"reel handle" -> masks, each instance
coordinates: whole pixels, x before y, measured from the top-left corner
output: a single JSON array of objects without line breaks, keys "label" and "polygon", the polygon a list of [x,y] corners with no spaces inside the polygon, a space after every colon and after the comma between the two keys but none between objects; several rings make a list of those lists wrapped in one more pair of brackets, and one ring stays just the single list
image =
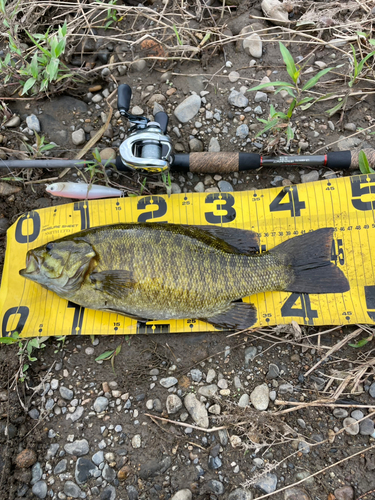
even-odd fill
[{"label": "reel handle", "polygon": [[117,106],[119,111],[122,115],[126,115],[127,111],[129,110],[132,93],[131,87],[127,84],[121,84],[118,88],[118,95]]}]

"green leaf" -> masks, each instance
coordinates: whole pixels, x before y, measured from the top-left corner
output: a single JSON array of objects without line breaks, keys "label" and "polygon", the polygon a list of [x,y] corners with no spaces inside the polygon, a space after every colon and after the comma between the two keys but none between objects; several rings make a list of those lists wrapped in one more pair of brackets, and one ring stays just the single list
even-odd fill
[{"label": "green leaf", "polygon": [[64,26],[59,27],[58,32],[59,30],[59,35],[63,36],[61,37],[66,37],[67,33],[67,22],[65,21],[63,25]]},{"label": "green leaf", "polygon": [[348,345],[355,348],[359,348],[365,346],[371,339],[372,341],[372,335],[371,337],[367,337],[369,338],[362,339],[355,344],[351,344],[349,343]]},{"label": "green leaf", "polygon": [[175,24],[173,24],[173,29],[174,31],[179,45],[183,45],[182,41],[180,37]]},{"label": "green leaf", "polygon": [[302,99],[297,104],[297,106],[302,106],[304,104],[314,100],[314,98],[312,97],[305,97]]},{"label": "green leaf", "polygon": [[279,42],[280,51],[282,55],[287,71],[289,75],[292,79],[295,84],[296,82],[299,77],[295,78],[297,71],[293,58],[291,54],[287,48],[281,43],[283,42]]},{"label": "green leaf", "polygon": [[40,91],[42,91],[48,88],[48,84],[49,82],[47,78],[46,78],[42,80],[40,88]]},{"label": "green leaf", "polygon": [[344,99],[337,104],[337,105],[330,109],[326,111],[327,113],[330,117],[334,115],[337,112],[343,107],[345,103],[345,99]]},{"label": "green leaf", "polygon": [[255,137],[259,137],[262,134],[275,127],[279,123],[279,119],[277,118],[274,119],[269,121],[265,128],[258,133]]},{"label": "green leaf", "polygon": [[23,88],[23,90],[21,95],[23,95],[29,91],[33,86],[36,82],[36,79],[34,78],[30,78],[24,83]]},{"label": "green leaf", "polygon": [[28,370],[29,366],[30,365],[26,363],[23,365],[22,372],[24,373]]},{"label": "green leaf", "polygon": [[55,57],[57,58],[63,53],[65,49],[66,41],[67,40],[64,39],[60,40],[55,49],[54,52]]},{"label": "green leaf", "polygon": [[31,60],[30,67],[31,74],[34,79],[37,80],[38,76],[38,57],[37,53],[35,53]]},{"label": "green leaf", "polygon": [[272,103],[270,106],[270,116],[273,117],[277,113],[275,108]]},{"label": "green leaf", "polygon": [[[40,45],[30,33],[26,30],[25,30],[27,34],[34,44],[49,58],[53,55],[46,49]],[[36,38],[45,38],[45,36],[41,35],[35,35]]]},{"label": "green leaf", "polygon": [[375,55],[375,51],[374,51],[370,53],[363,59],[362,59],[358,65],[358,70],[357,74],[358,76],[361,72],[366,61],[371,57]]},{"label": "green leaf", "polygon": [[[263,89],[271,86],[278,87],[282,86],[285,87],[285,90],[287,90],[287,88],[294,88],[293,85],[287,82],[269,82],[267,83],[259,84],[258,86],[248,89],[248,91],[254,91]],[[284,90],[283,89],[279,89],[282,90]]]},{"label": "green leaf", "polygon": [[114,354],[114,350],[110,350],[112,351],[106,351],[100,355],[96,358],[95,357],[95,361],[105,360],[110,359],[110,357]]},{"label": "green leaf", "polygon": [[291,103],[287,113],[287,118],[291,118],[292,114],[297,102],[296,99],[293,99],[293,101]]},{"label": "green leaf", "polygon": [[332,67],[328,67],[330,68],[326,68],[320,71],[313,77],[302,87],[302,91],[304,91],[309,89],[313,87],[318,82],[320,78],[333,69]]},{"label": "green leaf", "polygon": [[9,29],[10,27],[8,21],[5,19],[3,19],[3,23],[5,26],[6,27]]},{"label": "green leaf", "polygon": [[288,146],[290,142],[294,137],[294,131],[290,125],[287,128],[287,144]]},{"label": "green leaf", "polygon": [[52,58],[49,64],[47,65],[46,70],[49,76],[49,81],[51,82],[55,80],[57,76],[59,65],[59,59],[55,58]]},{"label": "green leaf", "polygon": [[0,344],[12,344],[17,342],[17,339],[15,339],[11,337],[0,337]]},{"label": "green leaf", "polygon": [[371,39],[367,41],[372,45],[375,45],[375,39]]},{"label": "green leaf", "polygon": [[115,354],[116,357],[120,352],[121,350],[121,343],[116,349],[114,354]]},{"label": "green leaf", "polygon": [[366,174],[375,173],[375,172],[370,166],[366,155],[364,151],[362,149],[359,153],[359,168],[362,174]]}]

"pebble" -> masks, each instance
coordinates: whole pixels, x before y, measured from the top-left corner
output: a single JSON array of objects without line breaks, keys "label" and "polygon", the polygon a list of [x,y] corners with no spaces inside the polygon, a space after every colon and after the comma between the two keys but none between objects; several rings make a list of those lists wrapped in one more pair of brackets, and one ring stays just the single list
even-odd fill
[{"label": "pebble", "polygon": [[268,494],[273,492],[276,490],[278,479],[276,475],[271,473],[263,476],[255,483],[255,487],[261,489],[264,493]]},{"label": "pebble", "polygon": [[74,412],[66,415],[66,420],[70,420],[73,422],[75,422],[81,418],[84,412],[84,407],[82,406],[78,406]]},{"label": "pebble", "polygon": [[244,408],[248,406],[249,404],[250,399],[248,394],[243,394],[240,398],[238,404],[239,407]]},{"label": "pebble", "polygon": [[131,65],[131,69],[136,72],[142,72],[146,69],[147,65],[146,61],[143,59],[137,59],[139,60],[135,60]]},{"label": "pebble", "polygon": [[197,425],[204,428],[208,428],[209,424],[208,414],[206,409],[204,405],[198,400],[194,394],[188,393],[184,399],[184,403],[185,407]]},{"label": "pebble", "polygon": [[181,490],[180,490],[176,493],[175,493],[171,499],[172,500],[192,500],[192,492],[188,489],[183,489]]},{"label": "pebble", "polygon": [[171,190],[172,194],[180,194],[181,192],[181,187],[177,184],[172,182],[171,185]]},{"label": "pebble", "polygon": [[229,81],[232,83],[234,83],[238,81],[240,77],[240,75],[239,73],[235,71],[231,71],[228,76]]},{"label": "pebble", "polygon": [[177,395],[173,394],[172,394],[167,397],[166,405],[167,411],[168,414],[172,414],[176,413],[182,408],[183,404],[181,400]]},{"label": "pebble", "polygon": [[36,455],[34,451],[30,449],[25,449],[17,455],[16,460],[15,458],[15,463],[18,468],[28,468],[35,464],[37,460],[37,459]]},{"label": "pebble", "polygon": [[58,443],[52,443],[49,447],[46,454],[46,459],[49,460],[52,458],[54,458],[59,448],[60,447]]},{"label": "pebble", "polygon": [[65,459],[61,459],[57,464],[54,469],[54,474],[57,475],[63,473],[67,470],[67,460]]},{"label": "pebble", "polygon": [[342,408],[335,408],[333,411],[333,415],[337,418],[346,418],[348,415],[348,411]]},{"label": "pebble", "polygon": [[259,115],[263,114],[263,110],[262,110],[261,106],[258,106],[254,108],[254,112],[258,115]]},{"label": "pebble", "polygon": [[216,480],[209,480],[207,484],[208,489],[212,491],[215,495],[222,495],[224,492],[224,487],[222,483],[220,481]]},{"label": "pebble", "polygon": [[335,130],[335,127],[332,121],[328,121],[327,123],[330,129],[333,131]]},{"label": "pebble", "polygon": [[269,404],[269,389],[267,385],[266,384],[262,384],[262,385],[257,386],[252,392],[250,396],[251,403],[252,403],[254,407],[258,410],[263,411],[267,409]]},{"label": "pebble", "polygon": [[196,382],[200,382],[202,378],[203,374],[202,374],[201,370],[197,369],[193,369],[190,371],[190,375],[193,381]]},{"label": "pebble", "polygon": [[116,498],[116,489],[113,487],[115,486],[107,485],[103,491],[102,491],[100,499],[103,500],[115,500]]},{"label": "pebble", "polygon": [[315,63],[316,67],[317,65],[319,69],[323,69],[327,67],[327,64],[325,62],[321,61],[315,61],[314,65]]},{"label": "pebble", "polygon": [[108,408],[109,401],[106,397],[100,396],[95,401],[93,405],[94,410],[98,413],[101,413],[106,410],[107,406]]},{"label": "pebble", "polygon": [[73,391],[64,386],[60,386],[59,391],[62,398],[70,401],[71,400],[72,400],[74,395]]},{"label": "pebble", "polygon": [[113,482],[116,478],[116,472],[107,464],[106,463],[102,471],[102,478],[109,482]]},{"label": "pebble", "polygon": [[293,487],[295,488],[290,488],[285,491],[284,494],[284,500],[310,500],[310,496],[306,493],[306,491],[301,488]]},{"label": "pebble", "polygon": [[80,457],[78,459],[76,463],[75,472],[75,479],[78,484],[81,485],[87,482],[93,474],[97,469],[96,465],[93,464],[89,459]]},{"label": "pebble", "polygon": [[140,107],[138,106],[134,106],[131,111],[132,114],[136,116],[142,116],[144,114],[144,110]]},{"label": "pebble", "polygon": [[135,435],[132,439],[131,444],[132,442],[132,447],[135,449],[140,448],[142,443],[141,442],[141,436],[139,435]]},{"label": "pebble", "polygon": [[343,151],[350,150],[360,145],[362,141],[359,137],[350,137],[346,138],[345,136],[340,136],[337,146],[338,150]]},{"label": "pebble", "polygon": [[361,435],[372,435],[374,432],[374,428],[375,428],[373,420],[367,419],[366,419],[359,423],[359,430]]},{"label": "pebble", "polygon": [[233,187],[229,182],[222,180],[218,182],[218,186],[221,192],[232,192],[234,191]]},{"label": "pebble", "polygon": [[350,435],[357,435],[359,432],[359,425],[355,419],[350,417],[348,417],[344,419],[343,423],[343,427],[346,427],[345,432]]},{"label": "pebble", "polygon": [[31,409],[33,410],[30,410],[28,414],[29,414],[30,418],[37,420],[39,419],[40,412],[35,408]]},{"label": "pebble", "polygon": [[70,481],[66,481],[64,485],[64,492],[67,497],[71,497],[75,499],[78,498],[82,498],[81,496],[83,492],[82,491],[74,482]]},{"label": "pebble", "polygon": [[169,377],[160,379],[160,385],[165,388],[169,388],[177,384],[178,382],[178,380],[174,377]]},{"label": "pebble", "polygon": [[262,41],[260,37],[257,33],[254,33],[244,39],[243,42],[243,48],[246,53],[255,58],[261,58],[262,56]]},{"label": "pebble", "polygon": [[265,16],[271,18],[270,20],[273,24],[277,25],[281,24],[282,25],[289,22],[288,12],[286,9],[286,3],[282,3],[277,0],[262,0],[261,7]]},{"label": "pebble", "polygon": [[[263,87],[262,91],[268,93],[274,93],[275,91],[275,87],[272,85],[269,86],[264,88]],[[262,84],[267,83],[272,83],[268,76],[264,76],[266,77],[263,77],[260,83]],[[286,97],[285,95],[284,99]],[[290,94],[285,94],[288,95]],[[281,92],[280,93],[281,95]]]},{"label": "pebble", "polygon": [[208,152],[220,152],[220,144],[218,140],[214,137],[213,136],[210,140],[208,148]]},{"label": "pebble", "polygon": [[299,441],[298,446],[298,450],[300,451],[304,454],[308,454],[310,451],[310,446],[304,441]]},{"label": "pebble", "polygon": [[354,492],[352,487],[350,486],[343,486],[345,487],[336,488],[338,489],[334,490],[334,495],[336,500],[353,500],[354,496]]},{"label": "pebble", "polygon": [[246,139],[249,133],[249,128],[247,124],[241,124],[236,130],[236,136],[240,138],[241,139]]},{"label": "pebble", "polygon": [[89,445],[87,440],[85,439],[81,439],[83,440],[77,440],[70,443],[65,444],[64,448],[67,453],[71,455],[82,456],[86,455],[89,451]]},{"label": "pebble", "polygon": [[212,414],[216,415],[220,415],[221,411],[221,408],[219,404],[214,404],[208,408],[208,411]]},{"label": "pebble", "polygon": [[29,129],[34,131],[35,132],[40,133],[41,130],[40,125],[39,119],[36,117],[37,116],[33,114],[26,117],[26,123]]},{"label": "pebble", "polygon": [[275,364],[274,363],[270,363],[269,368],[267,375],[267,379],[274,379],[278,377],[280,373],[279,367]]},{"label": "pebble", "polygon": [[258,353],[257,348],[253,346],[251,346],[245,349],[245,364],[248,365],[249,365],[252,360],[253,362],[253,360]]},{"label": "pebble", "polygon": [[369,390],[369,395],[373,398],[375,398],[375,382],[374,382],[370,385]]},{"label": "pebble", "polygon": [[204,148],[203,142],[196,138],[193,138],[189,140],[189,146],[190,152],[203,152]]},{"label": "pebble", "polygon": [[188,97],[178,105],[174,111],[174,114],[178,120],[182,123],[186,123],[194,117],[198,113],[201,106],[201,97],[195,94]]},{"label": "pebble", "polygon": [[72,133],[72,140],[73,144],[77,146],[81,145],[86,142],[86,140],[85,131],[81,128]]},{"label": "pebble", "polygon": [[351,412],[351,417],[355,419],[356,420],[361,420],[364,416],[363,412],[360,410],[355,410]]},{"label": "pebble", "polygon": [[293,386],[289,383],[283,383],[285,384],[280,384],[279,389],[279,394],[292,394],[293,392]]},{"label": "pebble", "polygon": [[253,494],[248,489],[247,491],[241,488],[237,488],[230,493],[228,497],[228,500],[253,500]]},{"label": "pebble", "polygon": [[32,479],[30,484],[32,485],[36,483],[41,480],[43,473],[41,466],[39,462],[36,462],[32,467],[31,469]]},{"label": "pebble", "polygon": [[216,375],[216,373],[214,369],[209,369],[207,373],[206,380],[207,383],[209,384],[215,379]]},{"label": "pebble", "polygon": [[92,456],[92,461],[95,465],[99,466],[104,460],[104,452],[101,450],[97,452]]},{"label": "pebble", "polygon": [[309,172],[301,175],[301,183],[305,183],[317,181],[319,178],[319,172],[315,170],[313,170]]},{"label": "pebble", "polygon": [[215,384],[210,384],[212,385],[204,386],[200,387],[198,390],[198,394],[208,398],[212,398],[218,391],[218,386]]},{"label": "pebble", "polygon": [[203,182],[198,182],[194,188],[194,191],[199,192],[204,192],[204,186]]},{"label": "pebble", "polygon": [[344,130],[352,132],[355,132],[357,128],[356,124],[352,123],[348,123],[344,125]]},{"label": "pebble", "polygon": [[257,91],[256,95],[255,96],[254,101],[258,103],[259,102],[267,102],[268,97],[266,93],[265,92]]},{"label": "pebble", "polygon": [[32,493],[38,498],[42,499],[46,498],[47,494],[47,485],[45,481],[39,481],[33,485],[32,489]]},{"label": "pebble", "polygon": [[10,128],[16,127],[20,125],[21,121],[19,116],[16,115],[14,116],[4,124],[5,127]]},{"label": "pebble", "polygon": [[244,108],[248,105],[248,100],[242,93],[235,90],[233,90],[230,94],[228,98],[228,100],[229,104],[235,106],[235,107]]}]

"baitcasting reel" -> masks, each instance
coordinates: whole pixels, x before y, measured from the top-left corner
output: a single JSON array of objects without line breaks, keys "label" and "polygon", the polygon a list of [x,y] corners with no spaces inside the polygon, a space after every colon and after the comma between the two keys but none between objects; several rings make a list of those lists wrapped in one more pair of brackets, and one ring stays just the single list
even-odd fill
[{"label": "baitcasting reel", "polygon": [[145,170],[150,172],[159,173],[168,170],[172,161],[172,146],[170,138],[166,135],[168,120],[168,115],[164,112],[158,112],[155,116],[155,121],[150,121],[145,117],[136,116],[128,113],[132,91],[129,85],[125,84],[121,84],[118,89],[118,109],[121,115],[127,118],[134,125],[130,128],[129,135],[120,146],[119,150],[121,162],[127,167],[133,170]]}]

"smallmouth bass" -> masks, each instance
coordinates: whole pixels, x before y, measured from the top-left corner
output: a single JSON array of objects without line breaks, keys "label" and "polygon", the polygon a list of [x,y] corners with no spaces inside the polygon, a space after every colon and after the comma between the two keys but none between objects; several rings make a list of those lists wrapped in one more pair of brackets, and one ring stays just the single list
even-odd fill
[{"label": "smallmouth bass", "polygon": [[56,240],[27,252],[26,268],[20,271],[21,276],[31,280],[54,292],[61,297],[86,308],[118,313],[143,321],[181,319],[199,319],[220,328],[235,329],[245,329],[256,323],[256,311],[253,305],[239,301],[244,297],[267,291],[283,291],[309,293],[341,293],[349,290],[349,284],[344,274],[337,266],[330,262],[333,228],[324,228],[289,239],[267,252],[258,255],[258,235],[252,231],[212,226],[189,226],[173,224],[143,223],[128,223],[93,228]]}]

